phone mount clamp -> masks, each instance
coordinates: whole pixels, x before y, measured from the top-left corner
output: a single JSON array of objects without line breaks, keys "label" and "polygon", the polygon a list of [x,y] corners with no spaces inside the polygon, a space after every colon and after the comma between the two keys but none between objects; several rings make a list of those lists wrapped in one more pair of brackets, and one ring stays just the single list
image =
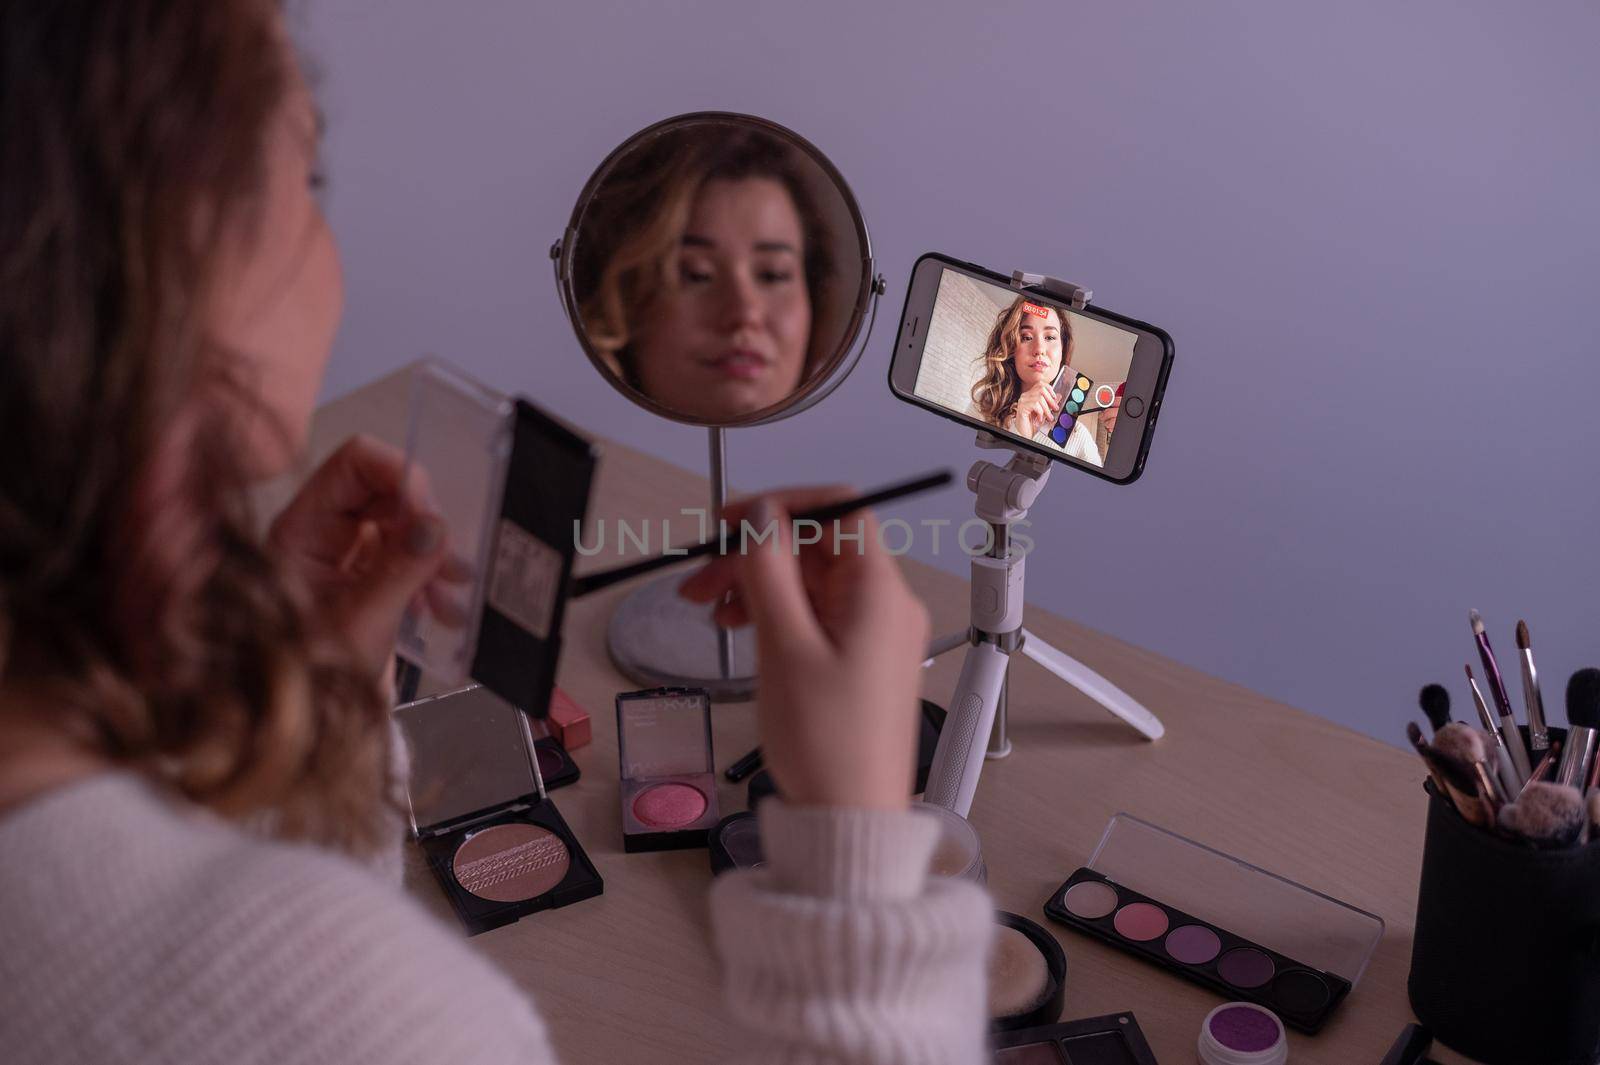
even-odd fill
[{"label": "phone mount clamp", "polygon": [[[977,447],[1012,452],[1005,466],[979,459],[969,470],[965,483],[975,497],[975,515],[989,526],[988,550],[971,561],[971,624],[967,630],[933,639],[924,667],[942,654],[964,644],[968,649],[929,773],[924,800],[967,817],[985,758],[1001,759],[1011,753],[1007,723],[1007,680],[1010,657],[1019,650],[1152,741],[1164,735],[1164,727],[1154,714],[1098,673],[1023,628],[1025,553],[1011,542],[1010,527],[1024,518],[1048,480],[1052,460],[984,430],[978,432]],[[1058,279],[1019,271],[1012,274],[1012,288],[1038,291],[1081,310],[1093,296],[1090,290]]]}]

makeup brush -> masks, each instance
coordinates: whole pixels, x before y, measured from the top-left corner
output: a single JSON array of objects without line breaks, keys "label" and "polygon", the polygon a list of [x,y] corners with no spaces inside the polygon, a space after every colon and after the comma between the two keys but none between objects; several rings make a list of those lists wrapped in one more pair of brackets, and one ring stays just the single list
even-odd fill
[{"label": "makeup brush", "polygon": [[1460,809],[1452,794],[1453,789],[1447,783],[1445,771],[1423,737],[1420,727],[1414,722],[1408,722],[1406,730],[1408,739],[1424,762],[1438,794]]},{"label": "makeup brush", "polygon": [[1466,665],[1465,670],[1473,700],[1483,725],[1483,731],[1488,737],[1492,747],[1500,753],[1497,768],[1499,778],[1507,794],[1514,794],[1521,790],[1522,780],[1512,764],[1499,723],[1485,700],[1482,692],[1478,686],[1470,665]]},{"label": "makeup brush", "polygon": [[1544,752],[1539,762],[1534,768],[1528,781],[1524,785],[1522,790],[1525,791],[1530,784],[1542,780],[1547,773],[1553,772],[1562,745],[1560,741],[1554,741]]},{"label": "makeup brush", "polygon": [[1450,797],[1465,819],[1476,825],[1486,824],[1487,809],[1497,804],[1499,787],[1491,786],[1485,796],[1474,766],[1484,763],[1490,771],[1490,785],[1494,785],[1490,760],[1497,757],[1493,748],[1488,745],[1482,732],[1463,723],[1449,722],[1436,736],[1429,749],[1441,767],[1447,784],[1454,789]]},{"label": "makeup brush", "polygon": [[1535,753],[1549,747],[1548,732],[1540,690],[1531,650],[1531,641],[1527,624],[1524,620],[1519,620],[1516,631],[1516,642],[1518,648],[1526,710],[1528,718],[1530,747]]},{"label": "makeup brush", "polygon": [[1586,782],[1591,761],[1594,757],[1600,723],[1600,670],[1590,667],[1575,672],[1569,680],[1566,691],[1566,702],[1569,727],[1566,746],[1555,778],[1557,783],[1577,787]]},{"label": "makeup brush", "polygon": [[1590,791],[1586,802],[1588,815],[1595,835],[1600,835],[1600,791]]},{"label": "makeup brush", "polygon": [[[568,597],[577,598],[658,569],[709,554],[726,554],[731,546],[741,538],[741,531],[724,527],[719,538],[667,550],[660,556],[571,579]],[[890,486],[858,497],[797,512],[791,515],[791,521],[825,523],[874,506],[947,485],[953,480],[952,471],[944,470],[920,478]]]},{"label": "makeup brush", "polygon": [[1419,697],[1419,703],[1432,728],[1435,735],[1450,722],[1450,698],[1446,688],[1436,683],[1430,683],[1422,688]]},{"label": "makeup brush", "polygon": [[1499,668],[1480,614],[1474,609],[1469,611],[1469,618],[1482,665],[1485,672],[1485,680],[1497,711],[1502,737],[1502,744],[1509,754],[1511,766],[1515,769],[1517,776],[1515,792],[1527,779],[1531,770],[1529,757]]},{"label": "makeup brush", "polygon": [[1529,786],[1516,802],[1507,805],[1500,811],[1497,823],[1503,830],[1540,849],[1558,849],[1573,846],[1584,838],[1589,814],[1585,801],[1576,788],[1551,783],[1537,782]]}]

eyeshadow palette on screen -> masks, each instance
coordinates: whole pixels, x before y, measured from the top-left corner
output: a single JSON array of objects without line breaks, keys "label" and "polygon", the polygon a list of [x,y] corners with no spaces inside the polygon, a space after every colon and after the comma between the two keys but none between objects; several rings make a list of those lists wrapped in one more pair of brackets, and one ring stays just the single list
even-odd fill
[{"label": "eyeshadow palette on screen", "polygon": [[1081,867],[1044,905],[1048,917],[1193,981],[1228,998],[1252,1002],[1278,1014],[1286,1024],[1308,1034],[1318,1031],[1351,988],[1347,980],[1304,964],[1111,881],[1095,871]]}]

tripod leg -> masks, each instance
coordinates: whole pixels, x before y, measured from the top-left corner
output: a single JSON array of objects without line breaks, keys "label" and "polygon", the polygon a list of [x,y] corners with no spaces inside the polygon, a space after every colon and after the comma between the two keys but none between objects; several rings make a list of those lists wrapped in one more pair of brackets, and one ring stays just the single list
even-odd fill
[{"label": "tripod leg", "polygon": [[947,808],[964,817],[968,815],[982,766],[1009,657],[991,642],[980,642],[969,647],[935,752],[924,796],[924,801]]},{"label": "tripod leg", "polygon": [[1024,629],[1022,652],[1073,687],[1081,691],[1150,740],[1159,739],[1165,732],[1164,726],[1156,716],[1126,693],[1095,671]]},{"label": "tripod leg", "polygon": [[926,658],[922,663],[924,667],[931,665],[934,659],[948,651],[968,642],[969,636],[968,629],[936,637],[930,641]]}]

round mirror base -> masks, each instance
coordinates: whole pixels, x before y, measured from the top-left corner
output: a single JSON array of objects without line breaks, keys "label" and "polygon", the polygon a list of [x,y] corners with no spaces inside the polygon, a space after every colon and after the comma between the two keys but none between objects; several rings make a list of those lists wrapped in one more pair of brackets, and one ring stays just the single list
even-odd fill
[{"label": "round mirror base", "polygon": [[746,628],[733,634],[733,666],[730,677],[722,677],[717,627],[711,617],[712,605],[689,603],[676,593],[684,574],[673,574],[648,582],[620,601],[608,625],[608,650],[617,669],[641,687],[678,686],[705,688],[715,702],[745,701],[754,697],[756,681],[755,634]]}]

